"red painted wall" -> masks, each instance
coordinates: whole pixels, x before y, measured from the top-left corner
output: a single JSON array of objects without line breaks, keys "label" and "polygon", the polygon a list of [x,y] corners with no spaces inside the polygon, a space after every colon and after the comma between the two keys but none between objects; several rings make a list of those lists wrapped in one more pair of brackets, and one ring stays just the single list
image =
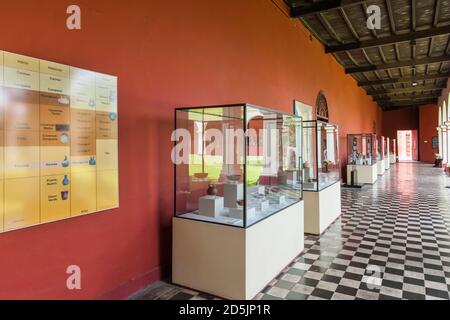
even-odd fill
[{"label": "red painted wall", "polygon": [[419,136],[420,160],[424,162],[434,163],[434,154],[438,152],[438,149],[432,149],[432,138],[437,137],[437,133],[436,128],[438,124],[438,105],[426,105],[419,108],[419,119],[420,123]]},{"label": "red painted wall", "polygon": [[383,112],[383,129],[382,131],[384,136],[393,139],[397,137],[397,130],[419,130],[419,108],[415,107],[410,107],[412,108],[407,108],[389,111]]},{"label": "red painted wall", "polygon": [[436,135],[436,129],[438,121],[438,110],[437,105],[424,105],[426,106],[415,107],[383,112],[383,135],[392,138],[397,138],[397,130],[418,130],[419,134],[419,160],[426,162],[434,162],[434,154],[438,151],[432,150],[431,138]]},{"label": "red painted wall", "polygon": [[[354,81],[330,55],[325,55],[323,48],[296,20],[291,20],[270,0],[197,0],[193,1],[141,0],[118,1],[102,0],[76,0],[82,9],[82,31],[69,31],[65,28],[66,8],[74,1],[60,0],[28,0],[24,1],[2,1],[0,5],[0,49],[119,76],[120,154],[120,209],[0,235],[0,298],[32,298],[83,299],[104,296],[119,297],[159,277],[161,270],[170,272],[171,254],[171,219],[173,211],[171,149],[170,135],[173,125],[173,109],[178,106],[188,106],[248,102],[292,113],[294,99],[313,105],[319,90],[323,90],[328,98],[331,120],[340,125],[342,159],[346,158],[346,133],[371,132],[374,120],[381,132],[381,111]],[[73,264],[80,265],[82,272],[82,291],[66,290],[66,267]]]}]

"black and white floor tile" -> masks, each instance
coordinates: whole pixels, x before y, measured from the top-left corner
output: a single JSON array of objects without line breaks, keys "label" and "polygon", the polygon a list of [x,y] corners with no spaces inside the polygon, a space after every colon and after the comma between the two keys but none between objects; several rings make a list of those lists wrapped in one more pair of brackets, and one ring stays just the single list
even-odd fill
[{"label": "black and white floor tile", "polygon": [[[305,237],[305,251],[295,260],[255,298],[264,300],[275,299],[300,300],[353,300],[357,299],[374,300],[384,299],[433,300],[450,300],[450,189],[445,188],[450,182],[440,169],[433,168],[429,165],[413,163],[396,164],[374,185],[361,190],[351,189],[342,189],[342,214],[321,237],[311,236]],[[135,296],[134,299],[175,299],[179,300],[200,299],[214,299],[214,297],[165,283],[158,284]]]}]

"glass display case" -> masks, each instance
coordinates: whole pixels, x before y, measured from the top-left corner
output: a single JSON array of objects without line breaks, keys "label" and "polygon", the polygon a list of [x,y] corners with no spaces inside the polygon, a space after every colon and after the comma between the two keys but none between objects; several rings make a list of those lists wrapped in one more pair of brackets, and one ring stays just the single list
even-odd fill
[{"label": "glass display case", "polygon": [[380,175],[384,175],[386,168],[386,163],[385,159],[386,157],[386,153],[385,146],[386,148],[385,138],[382,136],[377,138],[377,174]]},{"label": "glass display case", "polygon": [[397,144],[396,139],[392,139],[390,145],[390,161],[391,165],[396,164],[397,160]]},{"label": "glass display case", "polygon": [[362,165],[371,166],[377,163],[376,135],[372,134],[350,134],[347,136],[348,144],[347,148],[348,152],[348,164],[353,165]]},{"label": "glass display case", "polygon": [[385,159],[386,152],[385,149],[385,137],[382,136],[377,139],[377,161],[380,161]]},{"label": "glass display case", "polygon": [[376,182],[378,174],[377,171],[377,139],[375,134],[349,134],[347,137],[347,149],[348,153],[347,166],[347,187],[361,187],[365,184],[372,184]]},{"label": "glass display case", "polygon": [[[302,118],[295,116],[247,104],[221,106],[182,108],[175,111],[176,130],[174,134],[175,148],[172,156],[175,164],[175,217],[246,228],[302,200]],[[334,135],[320,129],[318,133],[326,132],[323,137],[325,145],[330,147],[329,156],[321,159],[332,159],[335,164],[328,166],[330,179],[336,175],[334,167],[337,159]],[[333,140],[327,144],[328,139]]]},{"label": "glass display case", "polygon": [[390,152],[390,148],[391,142],[389,137],[385,138],[385,145],[384,149],[385,153],[385,168],[386,170],[390,169],[390,161],[391,157]]},{"label": "glass display case", "polygon": [[253,299],[287,265],[304,250],[304,205],[302,189],[302,118],[247,104],[222,106],[184,108],[175,110],[176,129],[172,136],[174,143],[172,159],[175,164],[175,215],[172,222],[172,283],[231,300]]},{"label": "glass display case", "polygon": [[303,154],[303,187],[305,191],[309,191],[318,192],[339,181],[340,181],[340,163],[338,137],[338,126],[317,120],[303,121],[303,133],[304,137]]}]

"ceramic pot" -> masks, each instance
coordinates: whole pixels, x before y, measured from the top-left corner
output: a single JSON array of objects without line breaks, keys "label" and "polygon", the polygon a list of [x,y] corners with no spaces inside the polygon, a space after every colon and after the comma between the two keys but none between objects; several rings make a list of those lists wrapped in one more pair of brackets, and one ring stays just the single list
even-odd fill
[{"label": "ceramic pot", "polygon": [[218,191],[217,187],[211,184],[207,190],[207,194],[210,196],[217,196],[218,192]]}]

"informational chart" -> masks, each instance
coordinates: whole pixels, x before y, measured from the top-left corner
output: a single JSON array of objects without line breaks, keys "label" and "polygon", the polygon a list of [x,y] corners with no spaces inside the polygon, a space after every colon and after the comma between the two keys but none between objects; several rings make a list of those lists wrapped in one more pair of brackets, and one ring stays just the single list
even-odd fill
[{"label": "informational chart", "polygon": [[0,51],[0,233],[119,207],[118,156],[118,126],[117,77],[94,72],[12,53]]}]

